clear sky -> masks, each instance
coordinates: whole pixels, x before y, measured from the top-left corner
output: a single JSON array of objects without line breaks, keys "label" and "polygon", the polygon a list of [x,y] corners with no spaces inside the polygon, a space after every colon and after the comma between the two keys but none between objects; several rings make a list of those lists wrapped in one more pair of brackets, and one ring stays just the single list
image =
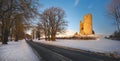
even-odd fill
[{"label": "clear sky", "polygon": [[40,0],[40,2],[43,6],[41,9],[43,10],[47,8],[49,8],[53,6],[55,7],[59,7],[63,9],[66,13],[66,19],[68,22],[68,24],[67,29],[70,30],[77,32],[79,31],[79,24],[80,20],[83,20],[83,16],[89,13],[91,13],[93,18],[93,28],[95,32],[95,33],[100,34],[110,34],[114,32],[115,28],[114,24],[113,26],[113,21],[110,19],[109,18],[107,15],[106,8],[107,2],[108,4],[110,0]]}]

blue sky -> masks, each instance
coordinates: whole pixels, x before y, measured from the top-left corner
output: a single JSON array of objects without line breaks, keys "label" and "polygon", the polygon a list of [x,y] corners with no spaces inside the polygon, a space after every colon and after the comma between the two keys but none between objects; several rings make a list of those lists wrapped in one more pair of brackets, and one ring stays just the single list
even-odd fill
[{"label": "blue sky", "polygon": [[66,13],[66,19],[68,22],[68,24],[67,29],[70,30],[77,32],[79,31],[79,24],[80,20],[83,20],[83,16],[89,13],[91,13],[93,18],[93,28],[95,32],[95,33],[100,34],[110,34],[114,32],[115,28],[114,24],[113,26],[113,21],[110,19],[109,18],[107,15],[106,8],[107,2],[108,4],[110,0],[40,0],[40,3],[43,5],[41,9],[43,10],[47,8],[49,8],[53,6],[55,7],[59,7],[63,9]]}]

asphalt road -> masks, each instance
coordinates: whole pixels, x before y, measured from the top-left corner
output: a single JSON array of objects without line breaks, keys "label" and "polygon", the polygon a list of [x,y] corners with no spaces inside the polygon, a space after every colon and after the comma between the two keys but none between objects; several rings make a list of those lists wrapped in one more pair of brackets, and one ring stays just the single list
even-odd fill
[{"label": "asphalt road", "polygon": [[27,43],[39,54],[36,54],[42,57],[42,59],[40,60],[45,61],[120,61],[120,58],[116,59],[111,57],[106,56],[93,53],[85,51],[79,51],[68,49],[63,48],[55,46],[49,45],[44,44],[36,42],[27,41]]}]

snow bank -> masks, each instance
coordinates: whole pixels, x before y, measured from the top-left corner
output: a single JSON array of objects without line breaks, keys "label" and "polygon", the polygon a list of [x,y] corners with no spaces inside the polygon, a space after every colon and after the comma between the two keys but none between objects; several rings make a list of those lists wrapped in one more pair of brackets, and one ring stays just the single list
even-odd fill
[{"label": "snow bank", "polygon": [[8,42],[8,45],[0,45],[0,61],[39,61],[38,57],[36,56],[32,50],[26,43],[24,40],[22,40],[18,42]]},{"label": "snow bank", "polygon": [[74,48],[85,50],[90,51],[96,52],[107,53],[113,53],[119,55],[120,55],[120,41],[110,40],[106,39],[94,40],[64,40],[60,39],[62,40],[58,40],[54,42],[55,41],[48,41],[40,40],[36,40],[34,41],[39,42],[53,45],[62,46]]}]

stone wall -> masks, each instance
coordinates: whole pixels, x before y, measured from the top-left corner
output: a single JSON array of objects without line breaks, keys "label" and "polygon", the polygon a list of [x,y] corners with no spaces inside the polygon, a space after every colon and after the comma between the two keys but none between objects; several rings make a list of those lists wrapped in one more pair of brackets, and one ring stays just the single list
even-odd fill
[{"label": "stone wall", "polygon": [[83,26],[84,24],[81,20],[80,23],[80,32],[78,33],[83,34],[84,34],[83,28],[84,30]]}]

